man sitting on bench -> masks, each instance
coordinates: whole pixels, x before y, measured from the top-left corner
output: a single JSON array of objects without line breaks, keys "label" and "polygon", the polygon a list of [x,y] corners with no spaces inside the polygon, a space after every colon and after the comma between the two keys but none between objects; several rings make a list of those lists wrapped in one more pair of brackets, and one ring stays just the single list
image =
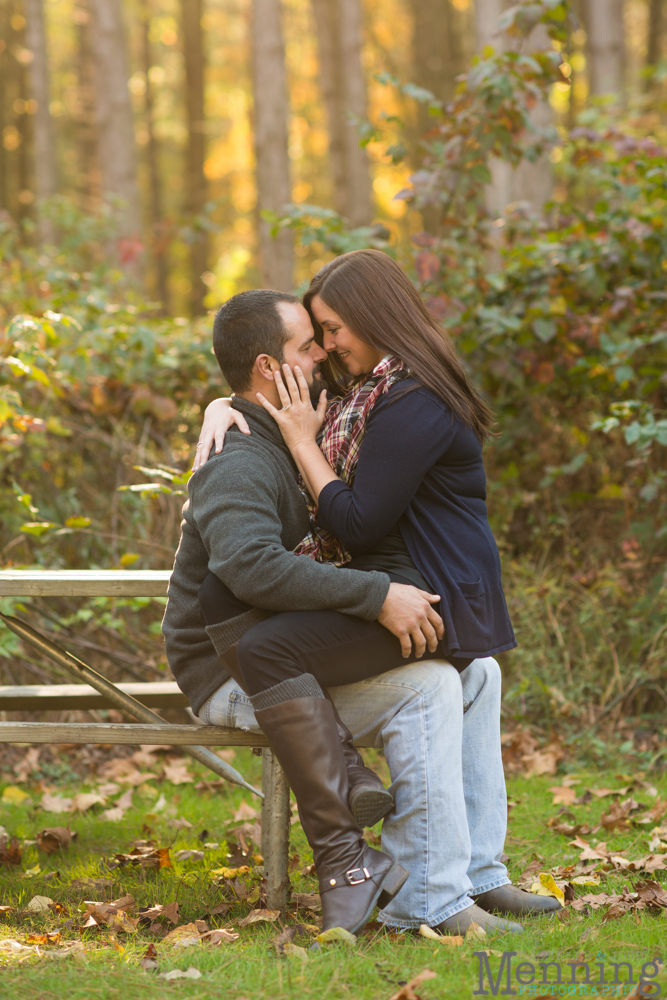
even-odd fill
[{"label": "man sitting on bench", "polygon": [[[254,400],[258,386],[279,407],[272,371],[283,362],[299,365],[318,396],[317,366],[326,353],[316,344],[308,315],[291,295],[258,290],[237,295],[218,313],[214,346],[225,377],[236,394],[235,403],[253,429],[249,438],[232,429],[222,454],[212,457],[191,479],[163,628],[170,667],[199,717],[208,723],[258,730],[251,702],[240,686],[232,648],[246,630],[276,611],[332,609],[380,623],[397,635],[410,633],[417,651],[432,641],[433,610],[422,590],[391,582],[385,573],[356,571],[316,562],[291,551],[309,531],[308,510],[297,484],[297,471],[275,422]],[[526,913],[535,909],[532,897],[516,899],[501,859],[506,823],[505,791],[499,744],[500,670],[493,659],[474,660],[460,676],[445,660],[414,663],[328,691],[340,713],[337,724],[348,772],[351,811],[359,826],[374,824],[384,815],[383,850],[412,873],[405,888],[383,911],[382,919],[397,927],[440,926],[471,906],[471,895],[490,910]],[[351,739],[367,735],[384,748],[392,777],[390,793],[365,766]],[[452,891],[460,881],[461,858],[450,856],[452,842],[469,843],[468,894]],[[475,906],[474,920],[488,929],[520,929]]]}]

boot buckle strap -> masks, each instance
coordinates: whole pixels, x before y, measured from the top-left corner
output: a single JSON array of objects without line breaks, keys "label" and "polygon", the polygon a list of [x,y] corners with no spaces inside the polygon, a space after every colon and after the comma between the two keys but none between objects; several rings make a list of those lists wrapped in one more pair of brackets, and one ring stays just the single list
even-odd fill
[{"label": "boot buckle strap", "polygon": [[[345,879],[349,885],[356,885],[364,882],[371,878],[371,875],[366,867],[349,870],[345,874]],[[361,877],[354,878],[352,877],[358,873],[363,873]]]}]

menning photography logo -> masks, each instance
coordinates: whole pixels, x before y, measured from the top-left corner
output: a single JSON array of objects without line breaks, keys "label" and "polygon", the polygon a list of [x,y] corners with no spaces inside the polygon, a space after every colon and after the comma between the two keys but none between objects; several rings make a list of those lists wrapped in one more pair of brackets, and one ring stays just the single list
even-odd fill
[{"label": "menning photography logo", "polygon": [[473,995],[502,995],[603,996],[629,996],[647,998],[662,997],[661,985],[655,981],[663,965],[662,960],[657,957],[652,961],[643,963],[640,970],[636,970],[632,963],[625,961],[607,961],[607,954],[599,951],[594,962],[578,960],[570,961],[529,962],[522,961],[513,966],[512,962],[518,952],[503,952],[497,975],[492,974],[488,954],[482,951],[473,953],[478,960],[478,988]]}]

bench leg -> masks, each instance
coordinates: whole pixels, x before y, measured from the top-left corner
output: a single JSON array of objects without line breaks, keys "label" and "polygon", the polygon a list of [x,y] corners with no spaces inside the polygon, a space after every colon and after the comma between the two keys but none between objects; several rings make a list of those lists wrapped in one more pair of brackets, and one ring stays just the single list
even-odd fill
[{"label": "bench leg", "polygon": [[290,790],[285,774],[278,760],[271,749],[263,749],[262,774],[262,789],[265,795],[262,808],[262,851],[267,880],[267,903],[269,909],[278,909],[282,911],[286,909],[290,884],[288,870],[290,819]]}]

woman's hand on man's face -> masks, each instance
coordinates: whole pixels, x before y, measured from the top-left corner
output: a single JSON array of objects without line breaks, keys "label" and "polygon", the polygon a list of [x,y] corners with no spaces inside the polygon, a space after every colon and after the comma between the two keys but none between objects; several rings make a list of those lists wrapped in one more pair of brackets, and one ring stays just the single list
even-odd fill
[{"label": "woman's hand on man's face", "polygon": [[327,404],[326,390],[322,390],[317,408],[313,408],[308,384],[300,368],[296,365],[293,372],[286,363],[282,368],[274,373],[275,384],[282,404],[282,409],[277,409],[261,393],[257,393],[257,398],[261,405],[268,411],[278,424],[286,444],[293,450],[304,444],[313,444],[324,420]]},{"label": "woman's hand on man's face", "polygon": [[192,469],[193,473],[204,465],[210,454],[213,444],[215,444],[215,453],[219,454],[222,450],[226,433],[231,425],[236,425],[241,432],[249,436],[251,432],[243,415],[232,407],[233,400],[229,398],[218,398],[209,404],[205,412],[204,422],[200,434]]}]

